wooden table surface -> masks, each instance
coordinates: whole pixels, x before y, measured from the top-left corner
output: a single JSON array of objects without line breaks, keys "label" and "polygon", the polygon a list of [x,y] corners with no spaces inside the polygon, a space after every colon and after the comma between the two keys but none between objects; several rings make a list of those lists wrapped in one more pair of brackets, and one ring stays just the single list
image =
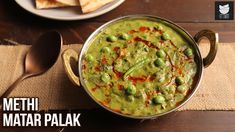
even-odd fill
[{"label": "wooden table surface", "polygon": [[[120,6],[114,10],[102,16],[87,20],[66,22],[49,20],[35,16],[27,12],[20,7],[12,0],[0,0],[0,40],[8,39],[25,44],[32,44],[41,33],[50,30],[55,29],[61,32],[64,38],[64,44],[83,43],[92,32],[99,26],[108,21],[121,16],[133,14],[148,14],[163,17],[169,19],[183,27],[192,35],[193,35],[202,29],[211,29],[220,34],[220,42],[235,42],[235,20],[227,21],[218,21],[214,20],[214,8],[215,3],[214,0],[173,0],[127,0]],[[106,111],[98,109],[100,110],[85,111],[81,118],[82,128],[67,128],[63,131],[73,131],[77,130],[92,131],[144,131],[148,132],[159,131],[204,131],[218,131],[235,132],[235,112],[231,111],[193,111],[175,112],[154,120],[132,120],[118,117]],[[28,128],[20,129],[0,128],[0,131],[16,131],[20,130],[29,131],[54,131],[59,130],[56,128],[41,128],[32,130]],[[6,42],[0,42],[6,44]]]}]

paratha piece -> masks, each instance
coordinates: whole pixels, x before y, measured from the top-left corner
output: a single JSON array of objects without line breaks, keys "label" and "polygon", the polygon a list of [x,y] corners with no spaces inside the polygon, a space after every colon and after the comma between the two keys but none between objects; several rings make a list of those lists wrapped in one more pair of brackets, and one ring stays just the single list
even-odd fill
[{"label": "paratha piece", "polygon": [[79,6],[79,1],[77,0],[35,0],[36,6],[37,9],[41,9],[56,8],[60,7],[75,6]]},{"label": "paratha piece", "polygon": [[115,0],[78,0],[80,1],[80,5],[83,13],[88,13],[96,10],[113,1]]},{"label": "paratha piece", "polygon": [[56,0],[56,1],[69,6],[79,6],[80,4],[79,5],[79,0]]}]

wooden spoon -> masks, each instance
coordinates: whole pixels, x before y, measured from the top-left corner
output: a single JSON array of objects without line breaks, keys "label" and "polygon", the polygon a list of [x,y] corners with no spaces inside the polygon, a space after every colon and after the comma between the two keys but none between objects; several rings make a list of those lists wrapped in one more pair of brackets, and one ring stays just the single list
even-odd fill
[{"label": "wooden spoon", "polygon": [[26,55],[25,59],[24,72],[11,86],[7,88],[7,89],[2,95],[0,98],[1,100],[1,106],[3,102],[2,100],[7,97],[11,92],[19,83],[25,79],[30,77],[39,75],[44,73],[50,69],[55,63],[56,62],[61,50],[62,44],[62,39],[61,34],[55,31],[51,31],[41,35],[36,42],[36,43],[33,44],[29,51]]}]

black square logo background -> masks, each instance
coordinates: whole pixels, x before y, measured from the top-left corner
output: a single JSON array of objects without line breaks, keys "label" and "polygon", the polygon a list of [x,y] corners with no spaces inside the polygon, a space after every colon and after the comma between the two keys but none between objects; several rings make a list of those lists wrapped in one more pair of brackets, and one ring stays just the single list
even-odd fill
[{"label": "black square logo background", "polygon": [[[215,20],[234,20],[234,2],[232,1],[215,1]],[[219,5],[220,6],[224,6],[228,4],[229,6],[229,12],[225,14],[222,14],[220,11]]]}]

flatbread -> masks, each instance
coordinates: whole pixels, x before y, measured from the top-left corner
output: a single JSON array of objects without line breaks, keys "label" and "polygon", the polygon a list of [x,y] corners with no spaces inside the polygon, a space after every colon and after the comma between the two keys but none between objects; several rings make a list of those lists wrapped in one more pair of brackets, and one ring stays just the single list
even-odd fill
[{"label": "flatbread", "polygon": [[36,6],[37,9],[41,9],[50,8],[63,7],[67,5],[61,3],[54,0],[35,0]]},{"label": "flatbread", "polygon": [[64,4],[70,6],[79,6],[80,4],[79,5],[79,0],[56,0],[56,1]]},{"label": "flatbread", "polygon": [[115,0],[35,0],[36,6],[37,9],[41,9],[54,8],[60,7],[75,6],[79,6],[80,4],[83,13],[88,13],[94,11],[111,2]]},{"label": "flatbread", "polygon": [[88,13],[96,10],[109,3],[115,0],[79,0],[80,2],[81,8],[83,13]]},{"label": "flatbread", "polygon": [[37,9],[41,9],[54,8],[60,7],[73,6],[79,6],[79,1],[77,0],[35,0],[36,6]]}]

